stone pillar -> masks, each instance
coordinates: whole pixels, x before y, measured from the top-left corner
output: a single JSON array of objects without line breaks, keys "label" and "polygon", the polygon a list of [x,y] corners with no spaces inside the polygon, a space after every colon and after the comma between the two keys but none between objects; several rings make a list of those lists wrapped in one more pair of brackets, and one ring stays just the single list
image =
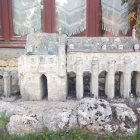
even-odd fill
[{"label": "stone pillar", "polygon": [[129,98],[129,92],[131,92],[131,72],[127,71],[124,73],[124,79],[123,83],[124,81],[124,86],[123,97],[125,98]]},{"label": "stone pillar", "polygon": [[106,79],[106,87],[105,92],[107,96],[107,97],[111,99],[115,97],[115,77],[114,66],[115,62],[112,57],[111,59],[110,57],[110,60],[108,66],[108,71]]},{"label": "stone pillar", "polygon": [[77,99],[82,99],[83,97],[83,73],[77,73],[76,76],[76,93]]},{"label": "stone pillar", "polygon": [[4,72],[4,76],[3,74],[4,80],[4,94],[7,98],[8,97],[11,95],[11,79],[10,72]]},{"label": "stone pillar", "polygon": [[83,90],[85,89],[82,87],[84,87],[83,84],[83,69],[82,65],[83,67],[83,62],[82,58],[77,58],[76,63],[76,95],[77,99],[82,99],[84,94]]},{"label": "stone pillar", "polygon": [[98,91],[100,90],[97,88],[99,88],[98,84],[99,84],[98,80],[99,82],[98,78],[99,79],[98,75],[99,77],[98,72],[98,67],[93,65],[92,68],[91,81],[91,88],[90,86],[91,89],[90,90],[92,95],[93,93],[94,97],[98,97],[99,95]]},{"label": "stone pillar", "polygon": [[[62,44],[59,44],[58,59],[59,60],[58,67],[59,65],[58,70],[59,73],[58,74],[60,78],[61,79],[57,79],[61,82],[57,82],[61,84],[58,84],[59,88],[59,94],[58,96],[56,92],[57,98],[53,98],[53,100],[59,100],[63,101],[66,100],[67,92],[67,83],[66,85],[67,81],[66,66],[66,60],[65,43],[64,45],[62,41]],[[48,96],[51,98],[50,96],[52,95],[50,95]],[[61,41],[60,39],[59,41]],[[49,93],[51,94],[51,92]]]},{"label": "stone pillar", "polygon": [[129,94],[131,91],[131,71],[132,73],[131,67],[132,67],[131,63],[132,61],[130,56],[125,56],[124,59],[124,82],[123,80],[124,84],[123,83],[124,87],[123,96],[125,98],[129,98]]},{"label": "stone pillar", "polygon": [[109,70],[108,74],[107,72],[106,83],[107,81],[106,86],[105,92],[107,96],[107,97],[111,99],[114,98],[115,94],[115,75],[113,71]]},{"label": "stone pillar", "polygon": [[121,73],[120,78],[120,93],[121,97],[123,97],[124,87],[124,73]]},{"label": "stone pillar", "polygon": [[137,72],[136,75],[136,93],[139,92],[140,94],[140,72]]}]

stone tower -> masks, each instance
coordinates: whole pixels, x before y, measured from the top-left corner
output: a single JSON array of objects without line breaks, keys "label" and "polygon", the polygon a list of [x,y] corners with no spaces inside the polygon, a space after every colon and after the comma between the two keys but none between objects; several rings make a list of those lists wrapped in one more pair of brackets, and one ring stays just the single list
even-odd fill
[{"label": "stone tower", "polygon": [[19,74],[20,90],[22,96],[24,100],[41,100],[44,98],[48,98],[46,99],[54,101],[61,100],[65,100],[66,98],[67,89],[66,68],[66,56],[65,49],[66,39],[65,35],[48,34],[44,33],[35,33],[37,34],[32,34],[28,35],[26,47],[26,55],[21,56],[19,59],[19,65],[18,70]]}]

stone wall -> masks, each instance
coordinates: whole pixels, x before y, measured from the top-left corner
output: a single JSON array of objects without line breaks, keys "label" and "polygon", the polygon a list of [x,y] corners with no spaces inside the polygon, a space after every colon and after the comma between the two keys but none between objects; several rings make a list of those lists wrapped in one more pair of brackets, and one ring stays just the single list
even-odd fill
[{"label": "stone wall", "polygon": [[8,48],[0,48],[0,94],[4,94],[4,87],[6,83],[6,80],[4,83],[4,73],[8,73],[10,77],[11,87],[11,94],[15,94],[19,92],[18,74],[18,60],[19,56],[23,55],[24,53],[24,49]]}]

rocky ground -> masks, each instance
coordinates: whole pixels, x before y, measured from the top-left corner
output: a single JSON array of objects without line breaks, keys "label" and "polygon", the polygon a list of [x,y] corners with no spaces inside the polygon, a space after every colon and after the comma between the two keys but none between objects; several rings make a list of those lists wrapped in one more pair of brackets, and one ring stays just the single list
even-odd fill
[{"label": "rocky ground", "polygon": [[52,102],[44,100],[42,101],[23,101],[20,97],[14,96],[15,97],[7,98],[1,97],[0,102],[0,112],[6,111],[7,116],[9,116],[10,120],[6,127],[8,132],[11,134],[15,134],[20,135],[27,134],[35,132],[41,132],[46,127],[50,130],[57,131],[55,130],[66,129],[80,128],[88,130],[98,134],[107,134],[116,133],[126,135],[131,134],[139,130],[140,111],[140,107],[136,106],[131,107],[127,105],[129,105],[128,100],[118,99],[109,101],[102,99],[89,98],[85,98],[79,101],[75,100],[68,100],[65,102]]}]

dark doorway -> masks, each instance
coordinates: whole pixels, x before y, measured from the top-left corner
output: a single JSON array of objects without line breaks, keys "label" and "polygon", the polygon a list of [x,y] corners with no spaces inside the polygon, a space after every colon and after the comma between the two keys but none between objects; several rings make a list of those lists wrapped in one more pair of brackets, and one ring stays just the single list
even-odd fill
[{"label": "dark doorway", "polygon": [[84,72],[83,75],[83,83],[84,93],[84,97],[90,97],[91,93],[90,95],[90,89],[91,77],[91,73],[89,72]]},{"label": "dark doorway", "polygon": [[41,84],[42,88],[41,86],[42,94],[43,99],[46,98],[44,99],[48,99],[48,90],[47,81],[47,77],[43,74],[41,77]]},{"label": "dark doorway", "polygon": [[134,71],[131,73],[131,93],[136,96],[137,92],[136,94],[137,90],[136,92],[136,85],[137,87],[136,83],[137,85],[137,80],[138,72]]},{"label": "dark doorway", "polygon": [[3,76],[0,75],[0,95],[3,95],[4,93],[4,81]]},{"label": "dark doorway", "polygon": [[119,71],[118,70],[115,74],[115,97],[121,97],[123,93],[123,81],[124,83],[123,78],[123,73]]},{"label": "dark doorway", "polygon": [[68,78],[68,92],[67,99],[76,99],[76,74],[74,72],[70,72],[70,74],[69,72],[67,76]]},{"label": "dark doorway", "polygon": [[106,97],[105,91],[106,93],[105,89],[106,85],[106,80],[107,72],[106,71],[102,71],[99,75],[99,89],[98,94],[99,92],[99,97]]}]

